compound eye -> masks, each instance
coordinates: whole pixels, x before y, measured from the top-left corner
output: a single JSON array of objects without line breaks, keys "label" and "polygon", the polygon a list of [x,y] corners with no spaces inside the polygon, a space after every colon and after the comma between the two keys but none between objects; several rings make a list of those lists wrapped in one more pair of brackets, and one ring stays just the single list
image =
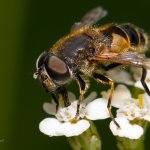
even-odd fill
[{"label": "compound eye", "polygon": [[46,70],[50,77],[51,78],[57,82],[59,83],[63,83],[62,84],[66,82],[70,76],[70,73],[68,68],[65,62],[59,58],[53,55],[49,57],[45,62],[45,66]]},{"label": "compound eye", "polygon": [[67,66],[66,65],[62,60],[55,56],[51,56],[48,62],[48,64],[47,64],[50,69],[55,72],[59,74],[63,74],[67,72]]}]

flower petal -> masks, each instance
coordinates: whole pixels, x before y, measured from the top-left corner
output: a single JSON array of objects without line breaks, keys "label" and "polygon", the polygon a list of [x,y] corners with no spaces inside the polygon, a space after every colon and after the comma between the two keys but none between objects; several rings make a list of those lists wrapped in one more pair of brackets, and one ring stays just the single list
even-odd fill
[{"label": "flower petal", "polygon": [[68,92],[68,96],[70,100],[71,101],[77,100],[76,99],[76,97],[74,93],[70,92]]},{"label": "flower petal", "polygon": [[58,128],[60,127],[62,123],[57,120],[58,119],[52,118],[47,118],[43,120],[42,120],[39,125],[39,128],[41,132],[51,137],[52,136],[61,136],[62,134],[58,132]]},{"label": "flower petal", "polygon": [[56,105],[51,103],[45,102],[43,105],[43,110],[47,113],[51,115],[55,115],[56,111]]},{"label": "flower petal", "polygon": [[131,69],[131,74],[132,78],[136,81],[141,80],[142,73],[142,69],[141,68],[133,67],[133,66],[129,69]]},{"label": "flower petal", "polygon": [[86,120],[79,120],[78,122],[74,123],[68,122],[62,123],[58,130],[59,133],[65,135],[66,137],[77,136],[81,134],[85,131],[90,127],[90,123]]},{"label": "flower petal", "polygon": [[86,117],[91,120],[96,120],[109,118],[110,117],[109,114],[107,107],[107,103],[108,101],[102,98],[98,98],[100,99],[97,99],[93,101],[86,106]]},{"label": "flower petal", "polygon": [[150,110],[150,98],[148,94],[146,92],[144,95],[143,93],[144,106],[146,108],[149,110]]},{"label": "flower petal", "polygon": [[[77,105],[78,101],[73,101],[70,106],[66,107],[60,107],[58,110],[57,114],[55,115],[58,120],[61,121],[68,122],[75,118],[77,111]],[[83,118],[85,115],[85,108],[84,103],[82,103],[80,108],[79,117]]]},{"label": "flower petal", "polygon": [[115,119],[120,126],[122,128],[118,128],[114,122],[112,121],[111,120],[110,127],[110,128],[112,132],[115,136],[125,137],[131,139],[137,139],[141,137],[143,133],[143,128],[141,126],[135,125],[130,124],[128,120],[122,117],[118,117],[120,118],[115,118]]},{"label": "flower petal", "polygon": [[141,120],[145,119],[144,120],[150,121],[150,103],[149,96],[146,94],[144,94],[143,97],[143,106],[141,107],[140,108],[139,101],[138,99],[132,99],[131,101],[127,101],[122,107],[117,110],[117,117],[123,117],[129,120],[133,120],[137,118],[137,119]]},{"label": "flower petal", "polygon": [[141,81],[136,81],[138,82],[135,82],[134,86],[139,88],[143,90],[144,90],[144,86],[143,88]]},{"label": "flower petal", "polygon": [[[120,84],[120,85],[117,86],[114,92],[112,99],[112,106],[117,107],[115,108],[120,108],[123,104],[124,106],[124,102],[126,102],[126,101],[131,99],[131,94],[129,90],[126,86]],[[103,98],[108,99],[110,94],[110,90],[109,89],[106,93],[106,91],[102,91],[101,93],[103,97]]]},{"label": "flower petal", "polygon": [[117,83],[124,83],[128,85],[133,85],[133,80],[132,82],[131,77],[129,73],[118,68],[116,69],[114,69],[110,71],[107,72],[109,73],[107,73],[109,77],[115,81]]},{"label": "flower petal", "polygon": [[85,103],[87,104],[96,98],[97,94],[94,90],[93,92],[90,93],[84,100]]}]

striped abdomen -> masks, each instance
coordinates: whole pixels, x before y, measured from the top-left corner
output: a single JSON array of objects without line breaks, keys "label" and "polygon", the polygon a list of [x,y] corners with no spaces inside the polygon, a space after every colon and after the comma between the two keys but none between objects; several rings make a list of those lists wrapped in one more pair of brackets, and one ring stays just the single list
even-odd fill
[{"label": "striped abdomen", "polygon": [[115,24],[116,25],[111,25],[101,31],[104,39],[102,40],[105,41],[106,47],[111,51],[117,52],[126,51],[134,51],[141,52],[141,53],[145,52],[148,46],[148,37],[146,33],[141,29],[138,28],[131,24],[123,24],[119,25]]}]

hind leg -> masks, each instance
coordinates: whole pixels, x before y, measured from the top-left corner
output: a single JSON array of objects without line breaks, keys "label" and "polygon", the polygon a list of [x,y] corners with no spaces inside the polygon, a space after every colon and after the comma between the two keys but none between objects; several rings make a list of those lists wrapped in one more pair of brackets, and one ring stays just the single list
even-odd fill
[{"label": "hind leg", "polygon": [[120,126],[116,121],[111,111],[111,106],[112,98],[114,90],[114,84],[113,80],[102,75],[97,73],[93,73],[93,77],[99,82],[109,84],[111,86],[110,93],[108,101],[107,108],[111,118],[118,128],[120,128]]}]

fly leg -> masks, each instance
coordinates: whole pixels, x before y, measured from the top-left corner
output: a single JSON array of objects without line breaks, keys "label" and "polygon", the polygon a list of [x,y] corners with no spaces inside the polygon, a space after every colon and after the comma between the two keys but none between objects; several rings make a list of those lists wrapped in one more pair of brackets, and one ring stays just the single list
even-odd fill
[{"label": "fly leg", "polygon": [[56,114],[58,112],[59,104],[59,102],[55,95],[55,94],[52,93],[52,97],[54,100],[56,104]]},{"label": "fly leg", "polygon": [[145,81],[146,76],[147,74],[147,70],[143,68],[142,69],[142,73],[141,82],[147,94],[150,96],[150,91]]},{"label": "fly leg", "polygon": [[121,64],[116,63],[112,63],[106,66],[102,64],[100,65],[103,70],[108,71],[117,67],[121,65]]},{"label": "fly leg", "polygon": [[111,118],[118,128],[120,128],[120,126],[116,121],[111,111],[111,106],[112,98],[114,90],[114,84],[113,80],[102,75],[97,73],[93,73],[93,77],[99,82],[109,84],[111,86],[110,93],[108,101],[107,108]]},{"label": "fly leg", "polygon": [[52,97],[54,100],[56,104],[56,113],[57,113],[59,106],[59,95],[62,96],[62,99],[65,107],[68,107],[71,103],[69,99],[68,94],[66,88],[62,87],[61,87],[56,91],[59,93],[54,93],[56,94],[52,93]]},{"label": "fly leg", "polygon": [[68,93],[65,87],[61,87],[60,90],[61,91],[59,91],[62,96],[64,103],[65,108],[66,107],[70,106],[71,103],[68,96]]},{"label": "fly leg", "polygon": [[80,110],[80,106],[84,98],[84,94],[86,90],[86,84],[84,80],[82,79],[80,75],[75,76],[77,77],[78,85],[79,83],[80,95],[79,100],[77,106],[77,110],[76,114],[75,119],[78,119]]}]

